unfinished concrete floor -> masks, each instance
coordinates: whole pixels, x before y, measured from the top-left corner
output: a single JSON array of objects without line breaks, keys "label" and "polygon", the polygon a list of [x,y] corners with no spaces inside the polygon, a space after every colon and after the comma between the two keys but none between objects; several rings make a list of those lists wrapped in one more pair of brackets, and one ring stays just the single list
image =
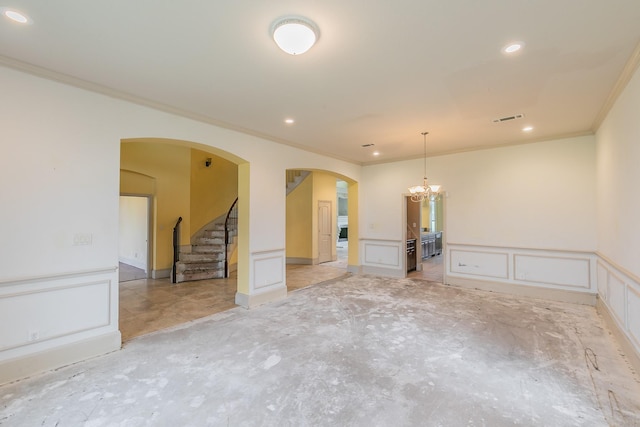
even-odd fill
[{"label": "unfinished concrete floor", "polygon": [[417,279],[391,279],[369,276],[355,276],[290,292],[287,299],[248,310],[239,307],[180,326],[133,339],[119,351],[29,379],[0,387],[0,424],[15,426],[507,426],[631,426],[640,424],[640,385],[594,308],[449,287]]}]

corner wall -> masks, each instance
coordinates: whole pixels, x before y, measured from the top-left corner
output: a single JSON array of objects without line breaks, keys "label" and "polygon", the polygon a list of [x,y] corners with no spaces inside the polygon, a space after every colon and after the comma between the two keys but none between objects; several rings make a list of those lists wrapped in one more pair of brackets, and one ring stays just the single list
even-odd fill
[{"label": "corner wall", "polygon": [[597,148],[598,244],[598,292],[601,304],[599,308],[606,313],[614,328],[619,330],[626,345],[626,353],[636,355],[636,368],[640,370],[640,296],[640,199],[639,195],[640,172],[640,122],[637,117],[640,106],[640,71],[636,70],[635,74],[617,100],[597,132]]},{"label": "corner wall", "polygon": [[0,330],[0,383],[55,368],[119,348],[118,313],[118,259],[120,146],[123,139],[160,138],[208,147],[228,154],[227,158],[238,164],[239,194],[238,301],[248,307],[286,296],[285,271],[285,170],[302,166],[331,171],[354,180],[360,180],[360,166],[298,149],[120,99],[115,94],[108,96],[51,80],[18,70],[0,66],[0,79],[4,84],[0,107],[3,123],[3,139],[8,145],[0,157],[0,192],[4,209],[0,209],[0,223],[6,224],[0,249],[0,324],[12,326]]}]

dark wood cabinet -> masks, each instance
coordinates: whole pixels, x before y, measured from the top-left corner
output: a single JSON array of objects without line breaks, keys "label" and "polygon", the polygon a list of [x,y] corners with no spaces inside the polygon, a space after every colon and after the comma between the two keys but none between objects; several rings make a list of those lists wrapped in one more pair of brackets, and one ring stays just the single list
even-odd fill
[{"label": "dark wood cabinet", "polygon": [[417,264],[416,243],[416,239],[408,239],[406,242],[406,254],[407,272],[416,270]]}]

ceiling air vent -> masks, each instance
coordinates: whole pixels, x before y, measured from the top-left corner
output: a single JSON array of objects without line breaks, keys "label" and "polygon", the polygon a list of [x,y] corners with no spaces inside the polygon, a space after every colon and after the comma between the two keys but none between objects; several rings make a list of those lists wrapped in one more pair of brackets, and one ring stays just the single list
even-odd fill
[{"label": "ceiling air vent", "polygon": [[363,144],[360,146],[364,148],[373,146],[376,144],[370,143],[366,144]]},{"label": "ceiling air vent", "polygon": [[507,121],[515,120],[524,118],[524,114],[515,114],[515,115],[494,119],[493,120],[494,123],[499,123]]}]

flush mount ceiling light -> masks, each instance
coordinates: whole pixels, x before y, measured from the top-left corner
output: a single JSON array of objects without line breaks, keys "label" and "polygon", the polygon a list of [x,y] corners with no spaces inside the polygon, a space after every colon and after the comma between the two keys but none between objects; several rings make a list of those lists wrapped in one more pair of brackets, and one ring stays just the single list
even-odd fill
[{"label": "flush mount ceiling light", "polygon": [[519,51],[524,47],[524,43],[522,42],[514,42],[505,46],[502,50],[504,53],[509,54],[513,54]]},{"label": "flush mount ceiling light", "polygon": [[277,45],[285,52],[292,55],[297,55],[302,54],[309,50],[315,43],[319,36],[319,32],[315,24],[311,21],[302,17],[286,17],[278,20],[272,25],[272,35]]},{"label": "flush mount ceiling light", "polygon": [[22,13],[12,9],[6,8],[0,8],[0,13],[9,19],[17,23],[22,24],[30,24],[31,22],[30,18],[26,15]]}]

